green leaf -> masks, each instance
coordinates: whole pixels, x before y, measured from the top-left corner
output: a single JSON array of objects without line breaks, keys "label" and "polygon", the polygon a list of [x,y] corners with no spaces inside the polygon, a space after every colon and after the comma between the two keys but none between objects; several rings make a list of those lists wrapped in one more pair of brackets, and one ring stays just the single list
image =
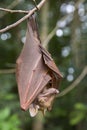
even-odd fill
[{"label": "green leaf", "polygon": [[75,111],[71,113],[70,124],[72,125],[76,125],[77,124],[85,118],[85,113],[81,111]]},{"label": "green leaf", "polygon": [[87,106],[81,103],[76,103],[75,105],[75,109],[82,110],[87,110]]},{"label": "green leaf", "polygon": [[0,111],[0,121],[4,120],[9,117],[10,113],[10,109],[8,108],[6,108]]}]

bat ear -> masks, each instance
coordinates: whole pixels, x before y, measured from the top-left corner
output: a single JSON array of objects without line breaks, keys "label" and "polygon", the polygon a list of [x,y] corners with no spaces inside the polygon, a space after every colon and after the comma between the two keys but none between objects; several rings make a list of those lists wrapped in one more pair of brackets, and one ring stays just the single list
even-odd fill
[{"label": "bat ear", "polygon": [[31,104],[29,108],[29,112],[31,117],[37,116],[36,115],[38,112],[39,106],[34,104]]}]

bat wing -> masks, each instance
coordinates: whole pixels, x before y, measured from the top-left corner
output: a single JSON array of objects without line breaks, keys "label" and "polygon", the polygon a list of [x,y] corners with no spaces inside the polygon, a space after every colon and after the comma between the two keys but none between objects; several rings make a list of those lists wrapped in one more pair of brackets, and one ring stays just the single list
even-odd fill
[{"label": "bat wing", "polygon": [[52,76],[52,86],[56,88],[58,88],[60,84],[60,82],[63,76],[61,74],[58,68],[54,62],[49,52],[42,47],[41,44],[39,46],[43,56],[44,62],[49,69],[51,70]]},{"label": "bat wing", "polygon": [[62,78],[63,77],[60,72],[58,68],[54,62],[54,61],[51,56],[49,52],[42,47],[41,44],[39,46],[42,53],[45,64],[55,73],[57,74],[59,78]]},{"label": "bat wing", "polygon": [[43,89],[46,84],[51,80],[51,76],[48,73],[48,67],[44,65],[44,64],[41,52],[39,47],[40,41],[38,38],[38,34],[36,29],[36,23],[33,17],[28,21],[28,27],[26,35],[26,41],[23,48],[21,53],[17,60],[16,75],[18,86],[19,95],[20,99],[20,103],[21,107],[23,110],[27,110],[28,109],[30,104],[34,101],[36,97]]}]

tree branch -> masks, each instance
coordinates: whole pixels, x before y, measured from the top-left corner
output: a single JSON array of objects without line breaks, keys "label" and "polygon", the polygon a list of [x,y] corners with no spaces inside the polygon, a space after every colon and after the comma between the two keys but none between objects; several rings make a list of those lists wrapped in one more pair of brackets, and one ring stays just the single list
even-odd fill
[{"label": "tree branch", "polygon": [[4,11],[12,13],[29,13],[29,11],[21,10],[13,10],[4,8],[0,8],[1,11]]},{"label": "tree branch", "polygon": [[15,73],[15,69],[2,69],[1,71],[0,69],[0,74],[6,74],[11,73]]},{"label": "tree branch", "polygon": [[[21,2],[24,0],[16,0],[12,2],[7,8],[8,8],[12,9],[16,6]],[[8,12],[4,12],[0,14],[0,18],[6,15],[7,13]]]},{"label": "tree branch", "polygon": [[[76,86],[77,88],[77,86],[84,78],[87,74],[87,65],[83,70],[82,72],[72,84],[65,89],[60,93],[59,93],[57,97],[59,98],[60,97],[64,96],[74,89]],[[0,70],[0,74],[6,74],[11,73],[15,73],[15,69],[6,69],[4,70]]]},{"label": "tree branch", "polygon": [[70,86],[65,89],[59,94],[58,93],[58,97],[61,97],[67,94],[76,87],[77,87],[77,86],[84,78],[87,74],[87,65],[83,70],[82,72],[78,77]]},{"label": "tree branch", "polygon": [[44,4],[46,1],[47,0],[43,0],[37,5],[37,8],[35,6],[35,8],[29,11],[29,13],[16,22],[0,30],[0,33],[2,33],[18,25],[22,22],[28,18],[38,9],[36,8],[40,9]]}]

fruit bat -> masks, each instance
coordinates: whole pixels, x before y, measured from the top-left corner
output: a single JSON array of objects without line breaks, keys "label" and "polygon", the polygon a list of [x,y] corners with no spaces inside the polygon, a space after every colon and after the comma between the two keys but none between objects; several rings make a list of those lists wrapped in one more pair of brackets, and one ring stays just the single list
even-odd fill
[{"label": "fruit bat", "polygon": [[53,60],[49,52],[42,47],[38,32],[37,24],[36,21],[35,16],[31,16],[27,21],[27,28],[26,37],[26,41],[23,48],[21,53],[16,62],[16,76],[18,87],[19,96],[20,100],[20,105],[22,109],[26,111],[28,108],[30,112],[30,114],[32,117],[36,115],[38,112],[38,110],[41,110],[44,114],[46,110],[51,110],[52,104],[55,98],[59,91],[58,90],[59,85],[62,78],[62,76],[59,70]]}]

